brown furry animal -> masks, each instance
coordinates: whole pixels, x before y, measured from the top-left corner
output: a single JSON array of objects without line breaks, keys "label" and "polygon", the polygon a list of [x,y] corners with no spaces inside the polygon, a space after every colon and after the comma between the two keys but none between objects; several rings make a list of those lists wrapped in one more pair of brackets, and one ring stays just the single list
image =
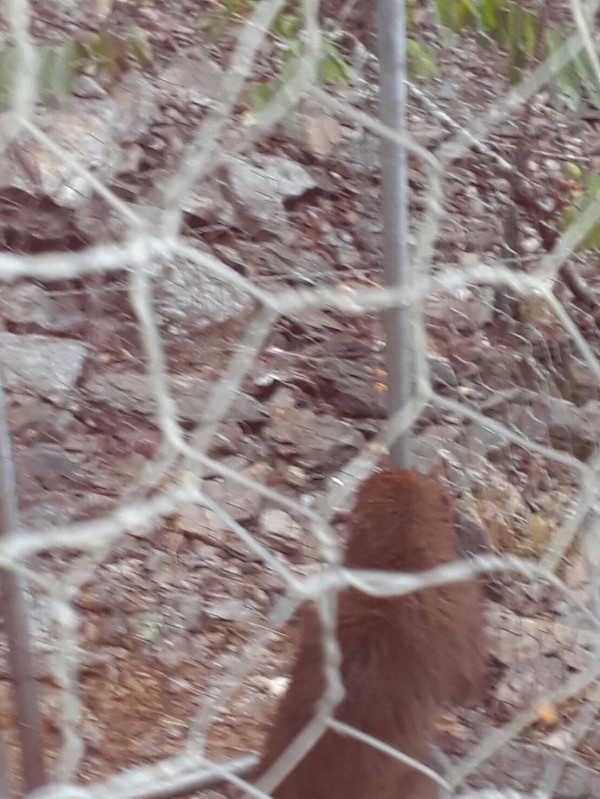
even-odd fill
[{"label": "brown furry animal", "polygon": [[[429,762],[429,747],[438,715],[445,706],[475,698],[480,688],[485,663],[482,602],[476,581],[423,590],[403,597],[380,599],[349,589],[340,593],[338,608],[338,636],[342,653],[342,679],[347,693],[334,717],[375,737],[422,762]],[[415,471],[395,470],[375,474],[361,486],[351,519],[345,564],[352,568],[418,572],[455,560],[457,556],[449,505],[437,483]],[[328,730],[272,794],[279,799],[437,799],[439,787],[425,775],[354,739]],[[263,775],[312,717],[315,704],[323,690],[321,638],[320,624],[313,607],[305,608],[300,645],[289,688],[282,701],[255,776]]]}]

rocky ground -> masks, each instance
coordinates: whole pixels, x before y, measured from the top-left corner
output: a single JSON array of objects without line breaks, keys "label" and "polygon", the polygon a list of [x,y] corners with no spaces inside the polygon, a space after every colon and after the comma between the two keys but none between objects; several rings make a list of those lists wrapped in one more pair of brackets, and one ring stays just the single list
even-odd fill
[{"label": "rocky ground", "polygon": [[[85,752],[79,775],[87,781],[179,752],[192,726],[207,733],[210,755],[229,756],[258,750],[273,706],[284,687],[295,627],[274,633],[269,624],[282,584],[211,512],[190,505],[166,520],[158,531],[122,537],[98,561],[61,550],[30,562],[43,583],[81,587],[75,591]],[[598,383],[567,332],[535,297],[513,302],[514,319],[507,319],[493,287],[474,285],[455,291],[442,287],[426,299],[427,358],[435,393],[506,425],[522,439],[523,446],[499,439],[476,422],[438,406],[428,408],[415,427],[416,463],[444,480],[457,497],[457,528],[468,551],[487,547],[537,558],[578,501],[578,472],[531,450],[530,441],[585,460],[594,453],[600,432]],[[0,361],[4,370],[24,526],[42,529],[103,515],[144,494],[162,450],[139,325],[130,301],[124,272],[102,278],[13,281],[0,291]],[[185,234],[199,246],[265,289],[335,285],[363,288],[380,283],[381,233],[377,139],[358,123],[332,120],[316,101],[309,101],[248,151],[239,152],[245,109],[240,108],[222,146],[237,154],[180,200]],[[378,434],[386,411],[382,324],[375,316],[308,310],[274,325],[210,450],[216,460],[290,497],[319,499],[331,479]],[[147,31],[153,54],[151,68],[126,72],[110,90],[90,79],[63,107],[39,109],[37,120],[55,141],[72,150],[117,197],[153,213],[157,187],[174,172],[195,131],[219,96],[229,43],[208,45],[197,23],[209,4],[156,2],[93,7],[116,31],[134,22]],[[514,582],[489,586],[493,667],[485,712],[447,719],[440,736],[448,754],[462,754],[493,727],[588,664],[594,640],[585,621],[563,595]],[[156,272],[154,304],[181,426],[190,432],[202,421],[207,399],[257,310],[245,293],[199,272],[197,264],[183,257]],[[0,172],[0,228],[5,251],[29,254],[73,250],[119,239],[124,221],[96,195],[85,192],[69,169],[32,141],[24,153],[4,160]],[[502,256],[510,185],[498,162],[524,146],[517,118],[493,127],[486,140],[455,163],[445,185],[444,212],[432,265],[464,268]],[[441,78],[419,83],[410,96],[409,125],[416,142],[431,150],[507,93],[501,56],[482,52],[465,36],[440,53]],[[582,115],[577,124],[552,106],[549,92],[536,95],[527,121],[531,186],[560,209],[574,189],[560,167],[563,158],[592,159],[599,119]],[[317,549],[300,521],[244,487],[209,474],[209,495],[298,574],[310,574],[318,565]],[[561,707],[555,725],[540,723],[487,764],[480,780],[535,784],[548,759],[569,749],[568,725],[578,707]],[[49,749],[55,751],[63,705],[55,671],[57,621],[44,594],[34,589],[34,628]],[[375,114],[377,74],[369,25],[355,8],[346,21],[346,52],[362,59],[357,78],[330,91],[362,111]],[[562,286],[560,298],[595,354],[599,348],[596,265],[582,260],[576,266],[588,285],[588,303]],[[564,775],[565,796],[593,796],[598,777],[591,767],[597,743],[590,732]],[[33,32],[41,38],[71,35],[93,21],[40,2]],[[522,208],[517,208],[521,265],[527,271],[538,263],[546,245]],[[577,598],[588,601],[588,578],[581,556],[574,550],[561,573]],[[428,189],[421,164],[410,159],[413,225],[422,220]],[[240,689],[227,691],[232,672],[237,663],[250,665]],[[424,40],[435,41],[427,16],[418,21]],[[0,699],[7,696],[4,648]],[[10,725],[7,702],[0,707],[5,726]]]}]

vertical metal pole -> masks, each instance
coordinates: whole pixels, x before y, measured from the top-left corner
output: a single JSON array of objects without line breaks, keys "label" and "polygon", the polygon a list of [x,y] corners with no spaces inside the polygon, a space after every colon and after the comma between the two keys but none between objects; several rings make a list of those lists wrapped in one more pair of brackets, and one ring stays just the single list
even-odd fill
[{"label": "vertical metal pole", "polygon": [[[13,689],[23,768],[23,779],[26,792],[30,792],[45,783],[42,729],[30,636],[26,596],[20,579],[11,569],[0,569],[0,598],[3,622],[8,646],[8,663]],[[0,537],[18,530],[18,513],[16,486],[3,383],[0,375]]]},{"label": "vertical metal pole", "polygon": [[[383,241],[384,276],[386,287],[411,287],[411,273],[408,248],[408,225],[409,193],[407,155],[405,147],[384,138],[381,143]],[[406,131],[406,109],[407,93],[405,7],[405,0],[378,0],[378,38],[380,85],[380,119],[383,124],[400,134]],[[410,401],[413,392],[411,320],[413,315],[411,307],[397,307],[389,310],[384,317],[386,336],[386,364],[388,380],[388,417],[391,418]],[[390,462],[393,467],[409,468],[411,464],[411,430],[407,429],[390,447]]]}]

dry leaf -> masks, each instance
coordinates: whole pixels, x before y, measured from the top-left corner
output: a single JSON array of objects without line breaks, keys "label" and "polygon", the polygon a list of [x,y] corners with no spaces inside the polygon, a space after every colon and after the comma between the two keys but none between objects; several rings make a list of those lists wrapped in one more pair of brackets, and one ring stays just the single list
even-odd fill
[{"label": "dry leaf", "polygon": [[551,726],[557,723],[558,719],[557,711],[555,706],[548,702],[544,702],[537,709],[538,719],[547,726]]}]

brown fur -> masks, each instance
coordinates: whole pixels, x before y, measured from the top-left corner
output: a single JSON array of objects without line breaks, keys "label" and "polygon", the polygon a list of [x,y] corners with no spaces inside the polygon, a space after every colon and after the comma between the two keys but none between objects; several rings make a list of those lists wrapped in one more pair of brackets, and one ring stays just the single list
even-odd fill
[{"label": "brown fur", "polygon": [[[334,716],[422,761],[428,761],[428,749],[439,713],[447,705],[465,701],[478,695],[484,668],[482,603],[477,583],[471,582],[420,591],[405,597],[376,599],[349,588],[339,595],[338,636],[342,653],[342,678],[347,694]],[[437,483],[415,471],[395,470],[375,474],[361,486],[352,515],[345,563],[350,568],[421,571],[456,559],[456,546],[447,502]],[[364,744],[328,730],[305,757],[272,793],[279,799],[435,799],[439,788],[427,777]],[[323,689],[320,625],[313,607],[304,609],[301,641],[288,692],[281,703],[256,776],[264,773],[313,715],[314,706]]]}]

